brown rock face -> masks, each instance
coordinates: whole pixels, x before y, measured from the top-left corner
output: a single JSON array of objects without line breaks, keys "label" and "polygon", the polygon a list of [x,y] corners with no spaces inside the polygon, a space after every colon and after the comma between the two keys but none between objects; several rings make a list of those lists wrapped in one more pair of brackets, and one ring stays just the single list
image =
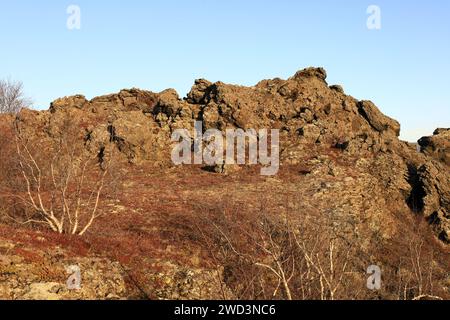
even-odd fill
[{"label": "brown rock face", "polygon": [[176,92],[171,89],[156,93],[137,89],[123,90],[119,93],[95,98],[89,101],[80,95],[58,99],[51,104],[50,110],[41,112],[25,111],[19,117],[25,129],[42,128],[35,134],[52,139],[56,138],[64,125],[64,121],[78,122],[86,145],[91,152],[96,152],[114,133],[114,140],[123,157],[134,163],[150,160],[170,166],[167,150],[170,144],[170,135],[173,130],[179,128],[192,129],[194,120],[202,120],[204,129],[215,128],[223,130],[227,128],[276,128],[280,129],[283,143],[288,141],[310,143],[329,147],[337,146],[351,153],[386,151],[395,147],[400,129],[398,122],[383,115],[372,102],[365,101],[359,102],[334,87],[329,88],[326,82],[326,71],[320,68],[309,68],[298,72],[288,80],[275,79],[262,81],[254,87],[245,87],[225,84],[220,82],[212,83],[206,80],[197,80],[185,100],[181,100]]},{"label": "brown rock face", "polygon": [[[276,129],[280,130],[281,166],[297,165],[306,158],[328,154],[332,149],[340,154],[339,158],[350,157],[366,159],[357,169],[377,182],[382,191],[372,196],[380,198],[399,210],[409,209],[424,214],[435,227],[440,238],[447,242],[449,238],[449,163],[450,129],[438,129],[433,137],[422,138],[419,142],[422,151],[420,155],[398,139],[400,132],[400,123],[386,116],[371,101],[359,101],[345,94],[343,88],[337,85],[328,86],[324,68],[310,68],[300,71],[287,80],[280,79],[264,80],[251,87],[224,84],[220,82],[212,83],[203,79],[197,80],[185,99],[181,99],[173,89],[157,93],[137,89],[123,90],[119,93],[95,98],[89,101],[81,95],[59,99],[52,103],[49,111],[23,111],[18,117],[21,128],[40,141],[56,139],[63,133],[66,122],[77,123],[79,142],[85,146],[87,152],[98,154],[107,141],[113,141],[123,161],[136,164],[154,165],[164,170],[173,166],[170,155],[172,149],[171,134],[176,129],[183,128],[192,132],[194,121],[202,121],[204,128]],[[333,173],[333,163],[340,160],[328,160],[324,174]],[[336,190],[335,196],[339,197],[340,190]],[[389,209],[379,207],[382,212]],[[228,172],[214,169],[215,172]]]},{"label": "brown rock face", "polygon": [[[341,86],[327,86],[325,69],[319,68],[309,68],[298,72],[292,78],[285,80],[280,79],[264,80],[251,87],[224,84],[220,82],[212,83],[203,79],[197,80],[185,99],[181,99],[175,91],[171,89],[158,93],[136,89],[124,90],[118,93],[95,98],[89,101],[81,95],[59,99],[52,103],[49,111],[33,111],[25,110],[18,115],[20,126],[29,136],[45,140],[57,139],[63,132],[67,121],[77,124],[80,141],[91,154],[98,154],[107,141],[114,142],[123,161],[154,166],[163,170],[173,167],[170,156],[172,146],[171,135],[175,129],[183,128],[192,132],[194,120],[201,121],[204,129],[215,128],[222,130],[229,128],[254,129],[280,129],[281,166],[296,165],[307,156],[324,154],[332,150],[340,151],[343,156],[371,159],[365,170],[378,180],[385,188],[382,195],[376,195],[388,200],[396,198],[397,206],[409,207],[414,211],[423,213],[435,226],[441,239],[448,239],[449,148],[450,144],[450,129],[438,129],[432,137],[422,138],[419,142],[422,151],[419,155],[399,140],[400,126],[398,122],[386,116],[370,101],[359,101],[345,94]],[[215,172],[228,172],[214,169]]]},{"label": "brown rock face", "polygon": [[442,162],[448,166],[450,166],[450,128],[442,129],[436,129],[432,137],[424,137],[419,140],[419,144],[422,152]]},{"label": "brown rock face", "polygon": [[379,132],[389,131],[389,130],[393,132],[396,136],[400,136],[400,124],[396,121],[388,117],[381,113],[381,112],[372,102],[368,101],[361,101],[359,105],[359,109],[361,113],[367,120],[372,127]]},{"label": "brown rock face", "polygon": [[419,168],[418,172],[419,184],[419,188],[418,192],[423,194],[423,214],[435,228],[436,231],[440,239],[448,243],[450,242],[450,183],[448,169],[444,165],[437,163],[436,164],[428,163]]},{"label": "brown rock face", "polygon": [[[331,255],[335,258],[335,269],[328,279],[338,279],[341,267],[344,280],[334,299],[410,299],[437,295],[449,297],[450,189],[449,152],[450,129],[438,129],[433,136],[420,139],[420,153],[414,145],[399,140],[400,124],[386,116],[371,101],[359,101],[346,94],[340,85],[327,85],[325,69],[308,67],[288,79],[263,80],[251,87],[197,80],[184,100],[172,88],[158,93],[133,88],[89,100],[80,95],[58,99],[46,111],[24,110],[17,115],[0,115],[0,243],[0,299],[285,299],[286,295],[272,271],[259,268],[260,264],[278,265],[280,256],[292,279],[293,299],[331,299],[331,295],[320,291],[328,274],[316,273],[303,257],[306,251],[328,266]],[[92,161],[95,168],[103,168],[106,158],[113,155],[98,210],[99,217],[83,237],[58,235],[39,224],[26,226],[12,222],[10,217],[31,218],[35,212],[14,198],[28,191],[20,172],[15,135],[17,131],[30,148],[48,178],[43,181],[44,200],[52,207],[56,197],[44,193],[53,188],[61,189],[51,177],[51,159],[55,159],[55,146],[61,141]],[[280,129],[280,168],[275,176],[260,176],[260,167],[247,165],[223,165],[175,166],[171,160],[172,134],[176,129],[194,130],[194,121],[200,121],[205,129]],[[384,283],[394,284],[375,292],[366,290],[367,268],[371,263],[382,267]],[[69,266],[79,266],[82,279],[81,290],[69,290],[67,283]],[[90,199],[92,190],[83,192],[85,199]],[[423,278],[417,275],[417,265],[421,265]],[[83,182],[89,182],[96,177],[88,174]],[[104,152],[112,145],[113,153]],[[75,184],[69,191],[77,193]]]}]

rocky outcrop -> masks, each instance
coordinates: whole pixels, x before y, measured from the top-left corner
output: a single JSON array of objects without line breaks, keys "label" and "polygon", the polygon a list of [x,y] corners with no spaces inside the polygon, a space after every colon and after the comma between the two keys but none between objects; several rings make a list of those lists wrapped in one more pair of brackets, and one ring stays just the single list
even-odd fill
[{"label": "rocky outcrop", "polygon": [[[157,93],[137,89],[123,90],[117,93],[88,100],[80,95],[58,99],[52,103],[49,110],[40,112],[25,110],[18,115],[19,127],[31,137],[37,137],[41,141],[52,141],[62,135],[68,123],[75,124],[80,145],[95,156],[110,140],[115,144],[122,160],[130,163],[152,165],[165,169],[173,167],[171,160],[171,134],[175,129],[182,128],[192,131],[194,120],[202,121],[204,129],[215,128],[222,130],[229,128],[254,129],[268,128],[280,130],[281,166],[298,165],[304,158],[327,154],[332,150],[338,152],[337,161],[343,157],[367,159],[366,170],[384,189],[382,198],[400,210],[409,207],[412,211],[421,213],[432,223],[441,239],[448,241],[449,210],[448,203],[450,130],[438,129],[432,137],[422,138],[419,142],[422,153],[420,154],[398,139],[400,132],[400,123],[383,114],[371,101],[360,101],[346,94],[341,86],[328,84],[326,71],[321,68],[306,68],[287,80],[279,79],[264,80],[251,87],[231,85],[220,82],[213,83],[204,79],[196,80],[186,98],[181,99],[175,90],[170,89]],[[219,173],[234,173],[240,170],[229,170],[223,167],[210,170]]]},{"label": "rocky outcrop", "polygon": [[359,108],[360,112],[367,120],[372,127],[379,132],[390,131],[398,137],[400,134],[400,124],[396,121],[382,114],[380,110],[370,101],[361,101],[359,104]]},{"label": "rocky outcrop", "polygon": [[433,136],[421,138],[418,142],[421,148],[421,152],[442,162],[448,166],[450,166],[450,128],[442,129],[436,129]]},{"label": "rocky outcrop", "polygon": [[418,187],[422,196],[422,213],[432,225],[435,229],[440,239],[447,243],[450,243],[450,180],[448,168],[444,165],[439,163],[428,163],[419,168],[418,173]]},{"label": "rocky outcrop", "polygon": [[[352,275],[365,290],[366,265],[374,263],[382,267],[385,280],[405,288],[414,286],[416,260],[408,270],[411,258],[419,251],[423,273],[437,276],[431,288],[433,294],[448,296],[448,246],[450,242],[450,210],[449,129],[437,129],[432,137],[424,137],[419,141],[420,147],[399,140],[400,124],[384,114],[373,102],[358,100],[346,94],[342,86],[327,84],[327,73],[321,68],[309,68],[297,72],[292,78],[263,80],[253,86],[247,87],[198,79],[184,99],[173,88],[157,93],[133,88],[89,100],[81,95],[56,99],[46,111],[24,110],[17,115],[0,115],[0,219],[0,299],[233,299],[241,297],[241,284],[246,276],[265,273],[245,263],[244,259],[228,260],[231,251],[213,223],[230,219],[240,224],[247,215],[252,219],[262,213],[278,218],[310,221],[325,233],[330,229],[352,242],[355,252],[350,255]],[[26,193],[17,162],[14,129],[18,129],[43,164],[56,155],[51,146],[69,136],[70,144],[103,164],[106,144],[113,143],[115,160],[111,166],[98,211],[102,214],[83,238],[56,234],[40,225],[20,226],[12,222],[8,213],[27,214],[21,204],[11,205],[3,195]],[[280,129],[280,169],[276,176],[261,177],[253,166],[239,165],[194,166],[176,167],[171,160],[171,133],[180,128],[192,131],[194,121],[201,121],[204,129]],[[243,291],[268,292],[260,297],[279,298],[271,295],[277,284],[271,272],[263,281],[274,282],[270,290],[265,282],[252,283],[260,287],[242,287]],[[77,266],[81,273],[81,289],[75,290],[67,286],[69,266]],[[238,233],[235,242],[250,254],[260,251]],[[374,297],[399,299],[396,288],[387,286]],[[414,298],[414,289],[402,290],[402,298]],[[338,297],[355,299],[353,286],[347,286],[351,294]],[[226,257],[217,261],[216,248]],[[225,223],[224,233],[235,225]],[[301,284],[293,277],[292,287]]]},{"label": "rocky outcrop", "polygon": [[[8,237],[8,230],[2,227],[0,238],[0,300],[60,300],[99,299],[103,300],[122,299],[127,298],[127,290],[124,279],[125,275],[119,263],[100,257],[85,257],[79,253],[75,254],[66,248],[52,247],[51,241],[44,236],[33,236],[21,233],[19,240],[11,241]],[[68,286],[67,282],[72,273],[67,267],[75,266],[79,269],[80,278],[79,286],[75,287]]]},{"label": "rocky outcrop", "polygon": [[123,90],[119,93],[95,98],[89,101],[84,96],[80,95],[58,99],[51,104],[50,110],[41,112],[27,111],[22,112],[19,117],[25,130],[34,130],[44,138],[43,132],[52,140],[61,133],[65,121],[77,122],[89,150],[94,153],[114,134],[114,140],[123,157],[131,162],[153,161],[170,166],[167,162],[167,153],[163,151],[168,148],[170,133],[177,128],[192,129],[194,120],[202,120],[205,128],[256,128],[277,128],[281,130],[282,142],[293,141],[316,144],[327,147],[337,146],[350,153],[386,151],[395,148],[400,129],[399,123],[383,115],[373,103],[368,101],[358,101],[346,95],[341,87],[333,86],[329,87],[326,82],[326,72],[320,68],[309,68],[298,72],[288,80],[275,79],[262,81],[252,88],[225,84],[221,82],[213,83],[203,79],[197,80],[186,98],[182,100],[175,91],[171,89],[156,93],[137,89]]}]

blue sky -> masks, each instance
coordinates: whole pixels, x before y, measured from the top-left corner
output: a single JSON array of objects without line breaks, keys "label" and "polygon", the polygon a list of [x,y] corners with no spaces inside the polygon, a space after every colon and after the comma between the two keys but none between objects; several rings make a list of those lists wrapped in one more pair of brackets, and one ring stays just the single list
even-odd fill
[{"label": "blue sky", "polygon": [[[7,77],[23,81],[27,93],[34,101],[37,109],[47,109],[50,102],[58,97],[80,93],[90,97],[119,91],[123,88],[137,87],[157,92],[167,88],[174,88],[184,97],[196,78],[206,78],[213,81],[252,85],[262,79],[275,77],[288,78],[298,70],[310,66],[323,66],[328,70],[329,84],[342,84],[347,92],[359,99],[372,99],[384,113],[402,122],[402,139],[414,141],[422,136],[431,134],[435,127],[450,127],[450,1],[446,0],[395,0],[319,0],[315,1],[263,0],[141,0],[116,1],[86,0],[59,1],[53,0],[0,0],[0,78]],[[79,5],[81,12],[81,30],[69,30],[66,26],[68,5]],[[381,8],[381,30],[369,30],[366,25],[368,6],[374,4]]]}]

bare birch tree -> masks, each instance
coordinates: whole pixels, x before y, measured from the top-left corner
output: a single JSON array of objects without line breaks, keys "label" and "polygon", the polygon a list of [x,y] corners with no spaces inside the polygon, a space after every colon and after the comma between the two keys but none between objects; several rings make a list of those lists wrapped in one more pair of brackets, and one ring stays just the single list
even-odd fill
[{"label": "bare birch tree", "polygon": [[[210,230],[204,223],[201,229],[202,238],[207,240],[208,248],[219,262],[229,271],[224,280],[224,286],[231,286],[237,297],[251,299],[311,299],[334,300],[348,297],[348,287],[353,285],[355,280],[350,275],[355,273],[354,258],[356,254],[355,247],[355,227],[352,222],[340,217],[334,218],[327,214],[321,213],[304,215],[297,212],[273,214],[264,210],[263,200],[259,213],[246,215],[238,208],[228,207],[221,209],[225,211],[218,217],[209,217]],[[361,283],[361,291],[365,288]]]},{"label": "bare birch tree", "polygon": [[112,159],[112,144],[110,143],[100,150],[99,155],[91,155],[83,149],[83,145],[76,141],[77,136],[75,124],[68,124],[59,140],[48,145],[37,141],[27,139],[26,134],[22,133],[18,125],[16,125],[16,148],[18,169],[23,185],[24,192],[15,194],[12,196],[23,203],[30,213],[22,221],[15,220],[23,224],[38,224],[46,226],[55,232],[83,236],[101,214],[99,207],[103,190],[105,186],[105,180],[109,171]]},{"label": "bare birch tree", "polygon": [[31,104],[31,101],[25,97],[23,90],[23,86],[22,82],[18,82],[7,79],[8,80],[0,80],[0,113],[18,113],[22,108],[27,107]]},{"label": "bare birch tree", "polygon": [[306,286],[311,293],[310,289],[318,287],[314,283],[319,284],[320,300],[335,300],[345,281],[350,267],[350,263],[354,253],[354,240],[351,236],[342,234],[325,220],[317,220],[313,223],[308,223],[306,219],[299,227],[298,232],[293,233],[296,245],[305,259],[306,263],[306,276],[303,280],[303,282],[307,281],[308,285]]}]

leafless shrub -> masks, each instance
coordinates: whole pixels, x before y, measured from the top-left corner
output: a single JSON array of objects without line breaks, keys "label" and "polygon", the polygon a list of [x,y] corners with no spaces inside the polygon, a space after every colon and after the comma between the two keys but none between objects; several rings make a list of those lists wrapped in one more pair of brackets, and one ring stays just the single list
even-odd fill
[{"label": "leafless shrub", "polygon": [[[331,212],[320,215],[305,217],[298,225],[294,234],[296,244],[306,263],[300,275],[300,289],[302,298],[327,299],[333,300],[337,299],[348,298],[348,288],[344,287],[352,280],[350,276],[356,267],[356,262],[358,242],[354,223],[349,219],[336,219]],[[352,293],[356,296],[357,292],[356,288],[351,288],[356,291]],[[364,286],[359,286],[360,291]],[[320,294],[319,298],[316,293]]]},{"label": "leafless shrub", "polygon": [[430,231],[428,224],[424,218],[420,216],[412,217],[408,216],[404,221],[400,232],[390,239],[385,239],[377,242],[373,249],[372,254],[376,256],[382,268],[382,289],[377,297],[381,299],[402,300],[439,299],[441,298],[448,299],[448,283],[449,275],[448,266],[450,262],[450,257],[447,248],[439,249],[443,247]]},{"label": "leafless shrub", "polygon": [[22,82],[18,82],[7,79],[8,80],[0,80],[0,113],[18,113],[22,108],[27,107],[31,104],[31,101],[25,97],[23,90],[23,86]]},{"label": "leafless shrub", "polygon": [[[349,289],[355,282],[352,272],[356,269],[355,259],[357,255],[355,233],[350,221],[336,221],[328,214],[315,214],[303,215],[299,212],[270,213],[262,200],[259,212],[245,213],[239,205],[224,205],[219,212],[210,212],[206,219],[203,211],[202,215],[203,223],[198,225],[199,230],[217,265],[223,266],[223,285],[230,287],[237,299],[337,299],[350,298]],[[364,281],[360,281],[360,290],[353,288],[351,293],[355,298],[364,288]],[[348,222],[348,227],[342,226]]]},{"label": "leafless shrub", "polygon": [[56,232],[83,236],[101,214],[99,207],[106,179],[113,157],[113,149],[111,143],[103,147],[97,155],[91,155],[83,147],[79,140],[79,134],[76,124],[66,120],[60,138],[47,141],[31,138],[21,130],[19,121],[16,121],[16,133],[15,138],[16,148],[16,169],[20,177],[18,191],[11,195],[17,202],[23,205],[21,217],[9,215],[11,219],[22,224],[43,225]]},{"label": "leafless shrub", "polygon": [[436,295],[439,293],[438,282],[441,277],[439,268],[435,260],[435,252],[426,244],[426,237],[423,229],[418,223],[415,233],[407,234],[403,240],[405,253],[400,259],[397,275],[398,287],[398,293],[399,299],[408,300],[419,300],[425,297],[432,297],[442,299]]}]

